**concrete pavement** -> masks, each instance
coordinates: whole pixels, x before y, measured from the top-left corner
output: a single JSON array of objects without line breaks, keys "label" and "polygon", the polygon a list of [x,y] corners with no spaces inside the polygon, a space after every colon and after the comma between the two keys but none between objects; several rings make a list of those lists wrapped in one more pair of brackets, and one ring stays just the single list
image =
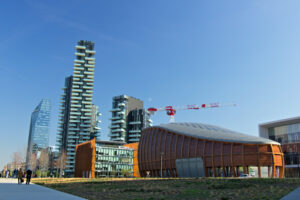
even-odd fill
[{"label": "concrete pavement", "polygon": [[58,191],[41,186],[34,184],[27,185],[23,183],[24,184],[18,185],[17,183],[17,179],[12,179],[0,178],[0,200],[22,200],[26,199],[35,200],[83,200],[85,199],[76,196]]},{"label": "concrete pavement", "polygon": [[298,187],[298,188],[291,192],[287,195],[282,198],[281,200],[299,200],[300,198],[300,187]]}]

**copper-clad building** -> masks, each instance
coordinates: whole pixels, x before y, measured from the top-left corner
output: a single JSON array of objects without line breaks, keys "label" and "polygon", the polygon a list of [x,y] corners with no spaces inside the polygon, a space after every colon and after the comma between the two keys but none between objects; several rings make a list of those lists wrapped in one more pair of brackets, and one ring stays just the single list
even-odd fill
[{"label": "copper-clad building", "polygon": [[141,176],[147,176],[156,177],[160,176],[169,177],[217,177],[221,176],[228,177],[232,176],[237,178],[241,173],[254,175],[258,177],[284,177],[284,160],[280,144],[274,141],[268,139],[247,135],[211,125],[196,123],[170,123],[143,129],[138,149],[138,163]]}]

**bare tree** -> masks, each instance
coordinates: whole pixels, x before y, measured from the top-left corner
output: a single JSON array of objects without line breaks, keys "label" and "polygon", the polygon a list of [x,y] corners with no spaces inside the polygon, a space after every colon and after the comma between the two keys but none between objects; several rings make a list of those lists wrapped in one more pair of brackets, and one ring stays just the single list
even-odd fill
[{"label": "bare tree", "polygon": [[41,151],[40,157],[38,162],[39,164],[39,169],[42,171],[40,172],[44,172],[44,173],[48,171],[49,167],[49,153],[47,148],[43,149]]},{"label": "bare tree", "polygon": [[37,157],[36,153],[32,153],[30,156],[29,162],[29,166],[32,171],[35,171],[37,166]]},{"label": "bare tree", "polygon": [[23,165],[25,160],[25,153],[21,151],[17,151],[19,152],[14,152],[12,160],[12,168],[14,169],[18,169],[24,167]]},{"label": "bare tree", "polygon": [[59,170],[59,176],[62,177],[64,171],[66,166],[67,156],[65,151],[63,151],[59,156],[56,163],[57,170]]}]

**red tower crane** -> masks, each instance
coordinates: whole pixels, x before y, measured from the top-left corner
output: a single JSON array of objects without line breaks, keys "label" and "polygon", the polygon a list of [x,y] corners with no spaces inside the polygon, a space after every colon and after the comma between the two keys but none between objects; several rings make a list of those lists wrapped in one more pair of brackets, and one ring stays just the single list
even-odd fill
[{"label": "red tower crane", "polygon": [[153,115],[155,112],[160,111],[166,111],[166,113],[169,117],[170,115],[170,122],[174,122],[174,117],[176,113],[176,111],[181,110],[196,110],[208,108],[225,107],[232,106],[236,106],[236,104],[223,104],[215,103],[211,103],[209,104],[193,105],[189,105],[182,107],[178,107],[168,106],[161,108],[153,108],[155,107],[148,108],[148,112]]}]

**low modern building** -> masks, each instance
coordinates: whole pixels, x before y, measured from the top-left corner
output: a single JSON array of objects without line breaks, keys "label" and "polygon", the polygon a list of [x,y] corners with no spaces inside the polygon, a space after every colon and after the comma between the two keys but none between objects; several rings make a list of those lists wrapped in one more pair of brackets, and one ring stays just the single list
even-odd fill
[{"label": "low modern building", "polygon": [[154,177],[217,177],[221,176],[226,177],[236,177],[243,173],[250,173],[250,169],[256,171],[258,177],[284,177],[284,163],[283,154],[279,143],[268,139],[243,134],[215,126],[198,123],[171,123],[147,128],[142,131],[138,151],[138,162],[140,174],[143,177],[147,176]]},{"label": "low modern building", "polygon": [[284,155],[285,163],[285,177],[300,177],[300,117],[296,117],[292,118],[285,119],[259,124],[259,131],[260,137],[268,138],[277,142],[281,144]]},{"label": "low modern building", "polygon": [[93,139],[84,143],[76,145],[75,172],[75,177],[84,177],[88,178],[103,177],[116,177],[133,176],[133,169],[134,149],[124,146],[125,142],[107,141],[96,141],[96,139]]}]

